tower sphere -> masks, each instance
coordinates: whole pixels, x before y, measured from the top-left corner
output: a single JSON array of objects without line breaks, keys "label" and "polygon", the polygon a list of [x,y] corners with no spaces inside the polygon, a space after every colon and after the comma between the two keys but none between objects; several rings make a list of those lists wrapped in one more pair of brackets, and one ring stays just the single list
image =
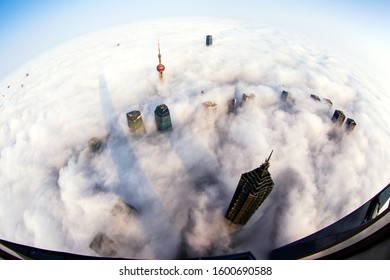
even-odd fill
[{"label": "tower sphere", "polygon": [[165,70],[165,66],[162,64],[158,64],[156,68],[158,72],[164,71]]}]

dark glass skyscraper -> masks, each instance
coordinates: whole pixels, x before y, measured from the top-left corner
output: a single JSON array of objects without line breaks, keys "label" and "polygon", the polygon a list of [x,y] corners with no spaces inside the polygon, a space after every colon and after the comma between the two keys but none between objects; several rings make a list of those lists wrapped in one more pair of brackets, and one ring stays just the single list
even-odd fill
[{"label": "dark glass skyscraper", "polygon": [[352,119],[351,118],[347,118],[346,123],[346,130],[349,132],[353,131],[356,126],[356,122]]},{"label": "dark glass skyscraper", "polygon": [[207,35],[206,38],[206,44],[207,46],[211,46],[212,44],[212,35]]},{"label": "dark glass skyscraper", "polygon": [[230,204],[225,216],[229,223],[234,225],[241,226],[245,225],[247,222],[267,197],[272,190],[274,184],[268,169],[271,163],[269,163],[273,150],[270,155],[261,166],[249,172],[242,174],[239,182]]},{"label": "dark glass skyscraper", "polygon": [[168,107],[164,104],[160,104],[162,105],[157,106],[155,110],[155,117],[157,129],[161,131],[171,130],[172,129],[172,125],[171,121],[170,114]]},{"label": "dark glass skyscraper", "polygon": [[338,126],[341,126],[343,123],[345,119],[346,118],[344,113],[340,110],[335,110],[334,115],[333,113],[332,120],[333,122],[338,124]]}]

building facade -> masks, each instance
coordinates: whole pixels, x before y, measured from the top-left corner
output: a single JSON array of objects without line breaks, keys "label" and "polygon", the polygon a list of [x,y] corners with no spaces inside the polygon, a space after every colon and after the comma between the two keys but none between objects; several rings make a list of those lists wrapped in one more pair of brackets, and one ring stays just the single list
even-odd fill
[{"label": "building facade", "polygon": [[145,133],[145,129],[142,117],[140,112],[135,110],[130,112],[129,112],[126,114],[128,125],[130,129],[131,132],[137,134],[143,134]]},{"label": "building facade", "polygon": [[212,35],[207,35],[206,38],[206,46],[211,46],[212,44]]},{"label": "building facade", "polygon": [[226,213],[225,217],[229,224],[239,226],[244,226],[267,197],[272,190],[274,183],[268,170],[272,153],[272,151],[269,158],[259,167],[249,172],[242,174],[235,192]]},{"label": "building facade", "polygon": [[349,132],[353,131],[357,124],[356,123],[353,119],[349,118],[347,118],[346,123],[346,128],[347,132]]},{"label": "building facade", "polygon": [[332,121],[338,125],[339,126],[341,126],[343,123],[345,119],[346,118],[344,113],[340,110],[335,110],[335,111],[332,117]]},{"label": "building facade", "polygon": [[168,105],[162,104],[158,106],[157,106],[155,110],[155,117],[156,125],[158,130],[163,131],[171,130],[172,128],[172,124],[169,110],[167,106]]}]

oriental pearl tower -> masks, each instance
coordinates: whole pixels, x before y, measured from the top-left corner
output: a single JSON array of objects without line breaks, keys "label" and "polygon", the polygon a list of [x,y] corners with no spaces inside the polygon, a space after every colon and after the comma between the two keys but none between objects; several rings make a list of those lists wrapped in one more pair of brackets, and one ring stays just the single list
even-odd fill
[{"label": "oriental pearl tower", "polygon": [[158,53],[159,63],[156,68],[159,73],[159,77],[162,82],[163,79],[163,73],[165,69],[165,66],[161,63],[161,59],[160,46],[158,41]]}]

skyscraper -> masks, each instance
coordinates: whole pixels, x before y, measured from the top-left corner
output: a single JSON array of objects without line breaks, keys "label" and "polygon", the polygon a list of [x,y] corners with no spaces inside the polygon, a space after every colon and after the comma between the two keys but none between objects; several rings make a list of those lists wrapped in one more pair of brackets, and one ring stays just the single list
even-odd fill
[{"label": "skyscraper", "polygon": [[321,101],[320,97],[316,96],[318,95],[311,94],[310,97],[315,101],[320,102]]},{"label": "skyscraper", "polygon": [[136,134],[143,134],[145,133],[145,129],[141,114],[139,111],[134,110],[134,111],[129,112],[126,114],[128,125],[130,129],[130,131]]},{"label": "skyscraper", "polygon": [[352,119],[351,118],[347,118],[346,123],[346,128],[347,132],[349,132],[353,131],[356,126],[356,122]]},{"label": "skyscraper", "polygon": [[212,44],[212,35],[207,35],[206,38],[206,44],[207,46],[211,46]]},{"label": "skyscraper", "polygon": [[94,137],[90,139],[88,143],[89,147],[92,152],[96,152],[100,149],[101,145],[101,140],[99,138],[95,137]]},{"label": "skyscraper", "polygon": [[225,217],[231,225],[244,226],[250,218],[270,193],[274,184],[268,169],[270,165],[269,161],[272,155],[273,150],[270,155],[261,166],[249,172],[242,174],[237,187],[227,211]]},{"label": "skyscraper", "polygon": [[333,113],[332,120],[333,122],[338,124],[338,126],[341,126],[343,123],[345,119],[346,118],[344,113],[340,110],[335,110],[334,115]]},{"label": "skyscraper", "polygon": [[288,92],[284,90],[283,90],[281,95],[281,99],[284,101],[288,101],[287,100],[290,96],[289,92]]},{"label": "skyscraper", "polygon": [[236,105],[237,107],[237,99],[233,99],[229,100],[227,104],[228,106],[228,113],[235,113],[237,108]]},{"label": "skyscraper", "polygon": [[155,117],[157,128],[158,130],[163,131],[170,130],[172,129],[172,125],[169,110],[167,106],[168,105],[162,104],[158,106],[157,106],[155,110]]},{"label": "skyscraper", "polygon": [[159,73],[159,79],[162,80],[163,80],[163,73],[165,69],[165,66],[162,64],[161,59],[160,46],[158,42],[158,55],[159,63],[156,68],[156,69]]}]

